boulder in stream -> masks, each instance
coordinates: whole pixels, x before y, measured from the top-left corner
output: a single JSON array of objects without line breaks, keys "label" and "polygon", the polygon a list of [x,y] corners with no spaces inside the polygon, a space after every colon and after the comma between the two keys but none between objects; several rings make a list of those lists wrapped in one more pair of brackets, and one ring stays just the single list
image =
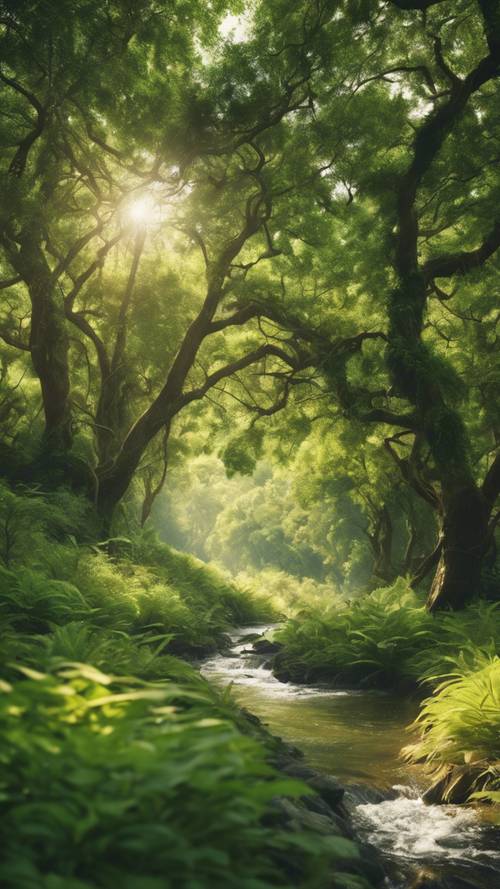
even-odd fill
[{"label": "boulder in stream", "polygon": [[452,804],[459,805],[467,802],[471,794],[482,789],[486,785],[488,777],[485,771],[485,764],[479,765],[451,766],[445,774],[441,774],[425,792],[423,796],[424,802],[431,804]]},{"label": "boulder in stream", "polygon": [[283,647],[281,643],[273,641],[263,638],[256,640],[253,644],[253,651],[258,654],[266,654],[273,655],[278,653]]}]

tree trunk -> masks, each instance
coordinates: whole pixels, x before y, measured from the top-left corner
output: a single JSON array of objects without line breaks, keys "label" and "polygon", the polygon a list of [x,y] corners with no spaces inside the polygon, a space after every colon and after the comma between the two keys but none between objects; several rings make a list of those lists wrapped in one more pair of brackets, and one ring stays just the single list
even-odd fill
[{"label": "tree trunk", "polygon": [[10,243],[8,251],[10,261],[27,286],[32,306],[30,338],[29,346],[33,367],[40,383],[45,421],[45,446],[51,452],[67,452],[72,444],[69,357],[69,337],[67,329],[63,298],[56,293],[56,282],[40,245],[44,237],[38,222],[35,220],[26,226],[19,241],[20,249],[14,249]]},{"label": "tree trunk", "polygon": [[43,273],[30,283],[29,289],[32,305],[30,345],[32,364],[40,382],[45,420],[45,441],[49,451],[66,452],[71,448],[72,438],[69,361],[68,362],[69,340],[62,301],[55,298],[51,280]]},{"label": "tree trunk", "polygon": [[32,306],[31,317],[30,349],[33,366],[40,382],[45,420],[45,440],[50,451],[67,452],[71,447],[73,438],[71,424],[70,382],[68,354],[69,350],[69,340],[62,300],[57,299],[48,269],[41,267],[29,283],[29,292]]},{"label": "tree trunk", "polygon": [[[388,361],[389,369],[396,390],[416,407],[420,415],[423,433],[431,451],[441,490],[443,520],[442,537],[442,551],[428,603],[430,610],[442,608],[462,609],[478,590],[481,566],[487,543],[488,501],[476,485],[470,464],[467,434],[463,421],[457,411],[446,403],[439,376],[434,365],[432,354],[420,339],[426,298],[425,280],[416,270],[400,274],[400,283],[391,297]],[[404,260],[402,266],[411,265],[411,260]]]},{"label": "tree trunk", "polygon": [[378,578],[384,581],[391,582],[394,576],[394,571],[392,565],[392,548],[393,530],[391,517],[388,509],[385,504],[381,509],[377,522],[374,534],[370,537],[375,558],[372,571],[374,578]]},{"label": "tree trunk", "polygon": [[413,515],[412,515],[407,523],[408,537],[402,562],[401,573],[405,575],[410,573],[415,562],[415,551],[418,541],[418,534]]},{"label": "tree trunk", "polygon": [[218,292],[212,293],[210,286],[204,305],[199,314],[190,325],[169,371],[166,382],[158,395],[129,431],[111,467],[101,467],[98,473],[100,480],[97,506],[101,516],[109,516],[124,495],[140,463],[143,454],[149,444],[162,428],[168,429],[179,407],[178,401],[187,376],[193,364],[200,346],[207,332],[207,325],[211,320],[216,309],[221,292],[222,279],[218,282]]},{"label": "tree trunk", "polygon": [[152,469],[148,472],[144,480],[145,492],[142,505],[140,523],[143,528],[151,513],[155,501],[161,492],[166,481],[168,464],[168,443],[170,431],[170,425],[165,428],[163,441],[162,464],[161,472],[158,481],[154,485],[154,477]]},{"label": "tree trunk", "polygon": [[427,603],[430,611],[446,608],[457,610],[465,607],[478,590],[480,581],[482,562],[487,549],[489,537],[488,530],[489,508],[486,500],[481,491],[475,486],[467,486],[443,494],[443,508],[442,551]]}]

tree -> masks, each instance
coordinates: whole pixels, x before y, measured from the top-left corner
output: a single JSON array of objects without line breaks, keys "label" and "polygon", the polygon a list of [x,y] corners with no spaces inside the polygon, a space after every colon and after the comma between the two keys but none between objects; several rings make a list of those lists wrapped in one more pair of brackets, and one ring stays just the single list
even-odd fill
[{"label": "tree", "polygon": [[[351,79],[341,90],[332,90],[329,74],[315,80],[316,119],[309,144],[316,161],[324,158],[324,174],[317,184],[317,200],[324,213],[332,216],[331,232],[325,258],[316,262],[319,273],[309,274],[309,299],[304,301],[305,289],[288,306],[299,306],[299,323],[286,306],[280,323],[312,344],[317,366],[345,414],[362,423],[381,423],[414,440],[409,457],[402,458],[392,433],[388,438],[390,450],[405,478],[423,498],[433,502],[442,517],[441,539],[435,553],[441,557],[429,603],[430,607],[462,607],[478,588],[481,564],[491,539],[492,511],[499,492],[500,457],[490,460],[491,444],[483,455],[480,478],[471,460],[470,413],[459,406],[466,393],[452,361],[442,352],[439,307],[466,293],[469,306],[485,298],[500,243],[500,228],[496,213],[498,151],[493,140],[484,140],[478,153],[479,133],[486,124],[490,133],[498,132],[498,4],[455,4],[393,3],[402,10],[352,4],[358,46],[351,59]],[[359,334],[363,302],[387,347],[383,364],[375,364],[382,386],[373,386],[360,365],[359,351],[368,331]],[[336,303],[336,322],[351,330],[352,354],[331,334]],[[307,277],[303,254],[288,264],[288,278]],[[457,308],[466,324],[497,324],[484,303],[478,322]],[[447,278],[457,282],[457,297],[442,289]],[[326,303],[312,303],[313,294],[326,291],[330,292]],[[358,312],[346,309],[347,293],[358,300]],[[488,422],[480,432],[483,439],[492,433]],[[301,229],[304,241],[312,223]]]}]

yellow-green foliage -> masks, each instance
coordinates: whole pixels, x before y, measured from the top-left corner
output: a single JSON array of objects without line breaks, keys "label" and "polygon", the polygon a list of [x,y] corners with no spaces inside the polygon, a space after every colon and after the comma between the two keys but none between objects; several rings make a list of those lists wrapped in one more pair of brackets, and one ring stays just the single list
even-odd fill
[{"label": "yellow-green foliage", "polygon": [[500,761],[500,657],[478,656],[478,669],[448,678],[438,684],[433,694],[423,702],[416,724],[422,732],[422,737],[414,749],[416,755],[425,756],[430,764],[452,763],[461,765],[465,762],[494,759]]},{"label": "yellow-green foliage", "polygon": [[63,491],[45,497],[39,493],[25,490],[13,492],[2,485],[0,492],[0,615],[7,616],[19,632],[46,634],[55,626],[82,619],[97,627],[135,634],[169,634],[168,647],[172,650],[199,654],[213,649],[221,640],[222,634],[231,626],[262,622],[275,616],[272,607],[263,597],[259,598],[227,581],[217,572],[190,556],[176,552],[150,535],[143,534],[130,541],[116,541],[112,557],[101,547],[89,542],[77,542],[72,532],[84,539],[85,507],[80,500]]},{"label": "yellow-green foliage", "polygon": [[[414,760],[424,760],[431,770],[438,771],[443,767],[455,765],[461,766],[473,764],[475,771],[479,769],[482,779],[481,784],[487,788],[475,796],[500,802],[500,795],[495,788],[500,788],[500,658],[478,652],[476,659],[476,669],[470,669],[462,660],[460,673],[446,678],[438,684],[433,694],[424,701],[414,727],[422,733],[419,742],[405,749],[407,756]],[[475,789],[471,783],[470,794]]]},{"label": "yellow-green foliage", "polygon": [[[1,843],[0,882],[7,889],[168,889],[180,887],[267,889],[284,884],[283,861],[288,860],[294,873],[294,885],[319,889],[326,873],[335,863],[342,872],[342,860],[357,858],[356,846],[344,838],[296,835],[261,825],[271,800],[279,794],[298,796],[306,789],[298,782],[280,779],[265,761],[265,748],[243,734],[217,703],[209,686],[195,675],[182,675],[182,681],[151,683],[104,674],[89,665],[67,665],[53,674],[21,669],[22,679],[0,684],[0,730],[3,738],[0,762],[0,839]],[[352,876],[350,885],[362,889],[366,884]],[[340,872],[337,886],[346,885]]]},{"label": "yellow-green foliage", "polygon": [[314,606],[301,612],[284,627],[277,637],[284,646],[279,658],[279,666],[295,679],[334,678],[340,674],[355,681],[371,677],[382,683],[391,683],[406,676],[406,666],[417,649],[432,638],[432,620],[426,612],[416,594],[409,590],[405,581],[399,580],[392,587],[380,589],[362,598],[339,606],[335,604],[328,609]]},{"label": "yellow-green foliage", "polygon": [[345,601],[341,594],[336,591],[332,584],[320,582],[309,577],[299,578],[284,571],[273,568],[267,568],[252,574],[243,571],[236,575],[237,585],[249,591],[256,599],[265,595],[266,600],[270,601],[279,613],[292,616],[306,608],[316,606],[324,610],[334,605],[339,608]]},{"label": "yellow-green foliage", "polygon": [[355,683],[367,681],[384,685],[397,685],[407,682],[431,681],[456,667],[456,658],[473,665],[478,645],[494,654],[500,647],[500,604],[476,603],[462,612],[432,616],[426,610],[422,601],[408,586],[404,579],[399,579],[393,586],[380,589],[355,601],[340,606],[334,605],[327,610],[317,607],[306,609],[286,624],[277,637],[284,647],[278,658],[279,670],[297,679],[327,678],[334,681],[338,677]]}]

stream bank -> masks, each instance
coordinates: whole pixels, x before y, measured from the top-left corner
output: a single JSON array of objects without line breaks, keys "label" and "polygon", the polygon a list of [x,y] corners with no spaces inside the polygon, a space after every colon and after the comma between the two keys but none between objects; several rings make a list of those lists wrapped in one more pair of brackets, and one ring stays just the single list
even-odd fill
[{"label": "stream bank", "polygon": [[[252,636],[260,636],[270,628],[261,626],[236,630],[232,633],[230,651],[205,660],[202,671],[206,678],[223,687],[232,682],[237,702],[260,719],[269,730],[304,752],[304,768],[339,782],[345,789],[342,802],[356,837],[382,855],[387,876],[385,885],[393,889],[444,889],[494,889],[500,870],[500,830],[483,819],[476,809],[424,804],[422,797],[428,782],[421,767],[400,762],[399,751],[405,740],[411,740],[406,728],[416,715],[417,702],[408,697],[374,690],[340,690],[280,682],[271,672],[268,653],[250,648]],[[287,762],[280,764],[287,770]]]}]

